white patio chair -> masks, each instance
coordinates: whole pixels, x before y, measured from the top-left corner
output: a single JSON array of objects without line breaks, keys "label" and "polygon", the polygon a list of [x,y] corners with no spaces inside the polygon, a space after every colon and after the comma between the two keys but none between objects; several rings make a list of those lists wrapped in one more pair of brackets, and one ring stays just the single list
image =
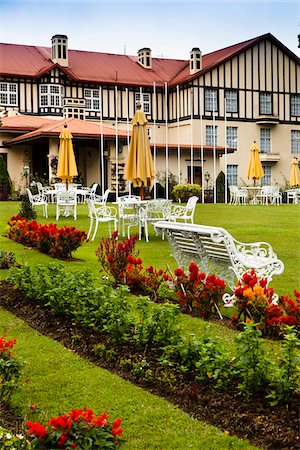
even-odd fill
[{"label": "white patio chair", "polygon": [[35,184],[38,190],[39,195],[43,196],[44,194],[48,199],[49,197],[51,198],[51,202],[54,203],[55,191],[54,189],[49,186],[43,186],[41,182],[35,182]]},{"label": "white patio chair", "polygon": [[274,204],[278,205],[282,204],[282,195],[280,191],[278,186],[273,186],[273,193],[272,204]]},{"label": "white patio chair", "polygon": [[45,195],[41,195],[39,194],[33,195],[31,191],[27,188],[26,187],[26,191],[28,195],[28,197],[33,209],[35,209],[36,206],[42,206],[43,214],[44,217],[48,218],[47,209],[48,205],[47,201],[47,197]]},{"label": "white patio chair", "polygon": [[247,190],[242,188],[239,189],[237,186],[232,185],[230,186],[229,187],[230,197],[229,204],[234,205],[243,204],[241,205],[246,205],[247,200],[248,196]]},{"label": "white patio chair", "polygon": [[173,222],[182,221],[186,223],[194,223],[194,214],[196,206],[197,201],[198,203],[198,198],[197,196],[193,196],[188,199],[187,205],[186,203],[185,207],[184,205],[172,205],[169,220]]},{"label": "white patio chair", "polygon": [[58,190],[56,194],[56,220],[58,220],[60,216],[61,212],[62,213],[64,217],[68,217],[73,213],[74,220],[78,219],[77,218],[77,194],[76,190]]},{"label": "white patio chair", "polygon": [[93,235],[91,240],[94,240],[97,232],[99,223],[108,223],[109,234],[111,237],[111,223],[114,222],[114,231],[118,230],[117,229],[117,223],[118,221],[117,216],[117,212],[116,208],[112,207],[108,207],[105,202],[101,204],[95,202],[93,199],[88,199],[87,201],[89,213],[90,223],[88,234],[88,239],[89,239],[93,229],[93,225],[95,222],[95,227]]},{"label": "white patio chair", "polygon": [[117,200],[119,216],[119,234],[122,229],[122,236],[125,237],[125,226],[127,223],[127,235],[130,239],[130,227],[138,225],[139,220],[138,209],[138,204],[141,200],[141,196],[133,195],[123,196],[118,198]]},{"label": "white patio chair", "polygon": [[262,186],[261,191],[260,193],[257,193],[257,199],[262,205],[266,205],[267,206],[270,202],[270,204],[273,203],[273,187],[271,186]]},{"label": "white patio chair", "polygon": [[291,203],[296,204],[300,203],[300,189],[290,189],[286,191],[287,193],[287,203]]},{"label": "white patio chair", "polygon": [[[142,233],[142,228],[144,229],[146,242],[149,242],[148,224],[154,225],[157,221],[169,220],[171,211],[172,204],[172,200],[162,199],[149,200],[144,206],[139,207],[139,239],[141,239]],[[164,238],[164,235],[161,236]]]}]

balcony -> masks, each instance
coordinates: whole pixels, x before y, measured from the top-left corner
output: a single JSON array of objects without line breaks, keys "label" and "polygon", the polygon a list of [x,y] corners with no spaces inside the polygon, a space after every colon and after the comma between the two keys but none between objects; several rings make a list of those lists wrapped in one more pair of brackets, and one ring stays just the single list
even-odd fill
[{"label": "balcony", "polygon": [[271,125],[275,125],[279,124],[279,116],[273,115],[262,115],[264,114],[260,115],[255,119],[257,124],[260,125],[266,125],[270,126]]},{"label": "balcony", "polygon": [[276,162],[280,161],[280,153],[273,153],[269,152],[271,153],[260,153],[260,158],[261,162],[272,162],[276,163]]}]

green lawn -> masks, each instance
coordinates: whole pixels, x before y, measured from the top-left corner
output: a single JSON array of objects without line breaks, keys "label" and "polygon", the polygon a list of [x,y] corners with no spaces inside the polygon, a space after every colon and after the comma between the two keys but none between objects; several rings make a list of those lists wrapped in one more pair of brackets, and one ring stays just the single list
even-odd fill
[{"label": "green lawn", "polygon": [[[55,342],[40,335],[6,311],[0,309],[0,336],[6,329],[9,336],[18,338],[17,351],[29,363],[24,367],[31,380],[14,399],[14,404],[26,412],[27,405],[37,403],[41,405],[46,412],[47,416],[65,411],[73,407],[86,406],[94,408],[97,413],[108,410],[112,417],[122,416],[129,449],[202,449],[253,448],[247,442],[226,436],[214,428],[194,420],[164,400],[159,399],[91,364],[81,359]],[[300,209],[298,205],[266,206],[239,206],[198,204],[194,222],[203,224],[221,226],[225,228],[237,239],[244,242],[259,241],[268,241],[285,265],[285,273],[275,278],[271,284],[278,294],[292,293],[295,288],[299,289],[298,275],[300,266],[299,249],[299,235]],[[0,202],[0,248],[13,251],[20,262],[26,261],[31,265],[53,263],[53,259],[15,243],[3,236],[7,220],[19,212],[19,202]],[[170,254],[169,243],[155,236],[152,228],[150,232],[150,243],[138,242],[137,246],[145,266],[151,264],[158,268],[165,268],[167,262],[173,269],[176,265]],[[100,235],[107,236],[107,226],[100,226],[96,240],[85,244],[74,254],[80,261],[62,263],[72,270],[88,268],[94,273],[95,279],[100,281],[100,266],[95,254]],[[183,317],[183,325],[186,332],[194,332],[199,335],[204,333],[218,337],[225,344],[233,348],[235,332],[215,324],[211,324],[195,318]],[[79,205],[78,221],[59,219],[58,225],[73,225],[82,230],[88,231],[87,209],[86,205]],[[55,222],[54,206],[50,204],[48,221],[38,215],[38,222]],[[276,352],[278,343],[266,341],[266,346],[270,352]],[[6,276],[7,271],[1,271],[0,276],[3,280]]]}]

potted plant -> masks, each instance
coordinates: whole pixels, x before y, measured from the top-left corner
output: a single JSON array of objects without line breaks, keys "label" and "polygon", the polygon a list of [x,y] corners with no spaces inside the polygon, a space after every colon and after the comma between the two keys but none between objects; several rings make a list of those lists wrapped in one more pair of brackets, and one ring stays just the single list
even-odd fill
[{"label": "potted plant", "polygon": [[8,197],[11,193],[12,188],[12,184],[7,170],[6,165],[2,156],[0,154],[0,200],[8,200]]}]

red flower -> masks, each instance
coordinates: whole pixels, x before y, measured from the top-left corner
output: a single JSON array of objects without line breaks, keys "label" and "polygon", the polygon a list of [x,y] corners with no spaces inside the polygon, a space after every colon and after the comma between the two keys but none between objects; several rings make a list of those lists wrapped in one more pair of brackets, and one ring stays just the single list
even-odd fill
[{"label": "red flower", "polygon": [[45,427],[38,422],[35,423],[30,421],[26,423],[26,426],[29,427],[28,434],[32,434],[40,439],[42,439],[47,435],[47,431]]}]

